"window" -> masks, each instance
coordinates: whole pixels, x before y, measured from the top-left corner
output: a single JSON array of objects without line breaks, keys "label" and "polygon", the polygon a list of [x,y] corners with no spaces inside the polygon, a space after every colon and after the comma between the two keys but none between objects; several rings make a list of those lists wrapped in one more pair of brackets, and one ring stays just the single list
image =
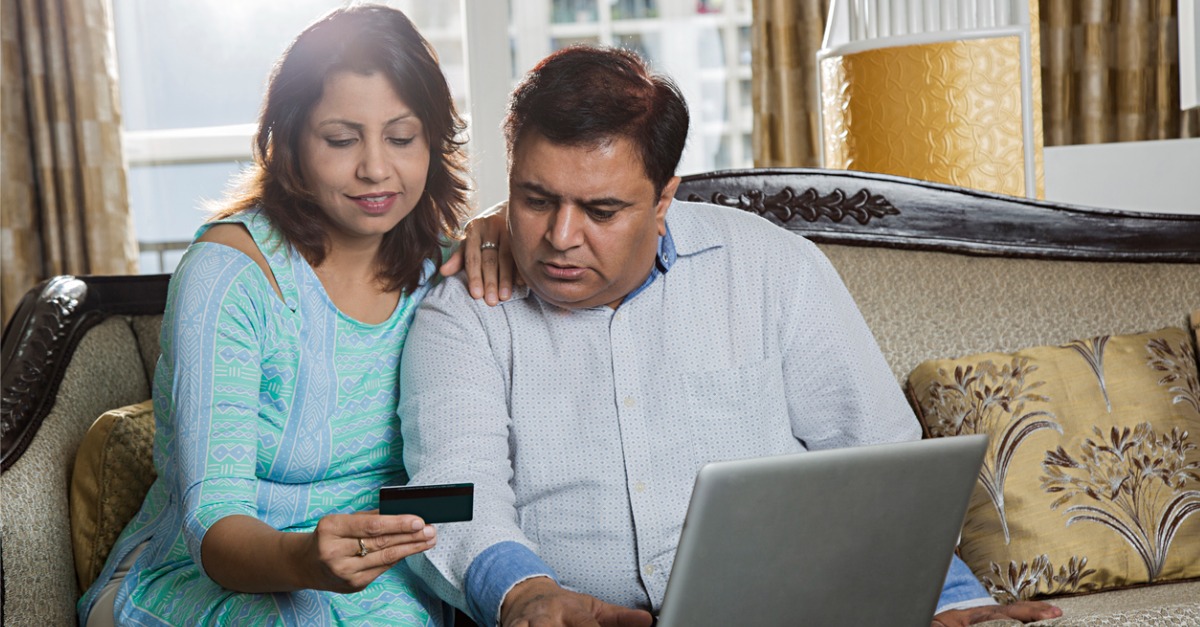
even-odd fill
[{"label": "window", "polygon": [[[335,0],[259,0],[251,3],[220,0],[124,0],[114,3],[114,11],[131,210],[141,251],[141,272],[172,272],[187,244],[207,215],[206,202],[220,200],[234,177],[249,163],[257,113],[270,67],[297,33],[319,16],[346,3]],[[506,10],[498,0],[392,0],[386,3],[405,11],[436,50],[461,113],[471,121],[472,89],[478,106],[496,108],[475,115],[492,127],[511,88],[522,74],[552,50],[578,42],[626,46],[641,53],[655,69],[673,75],[692,108],[693,128],[680,168],[681,173],[750,165],[749,0],[524,0],[508,2],[508,37],[481,37],[478,29],[489,29],[496,20],[471,18]],[[473,167],[494,177],[506,167],[498,134],[468,130],[468,150],[474,153]],[[468,47],[482,76],[500,74],[501,80],[471,83]]]}]

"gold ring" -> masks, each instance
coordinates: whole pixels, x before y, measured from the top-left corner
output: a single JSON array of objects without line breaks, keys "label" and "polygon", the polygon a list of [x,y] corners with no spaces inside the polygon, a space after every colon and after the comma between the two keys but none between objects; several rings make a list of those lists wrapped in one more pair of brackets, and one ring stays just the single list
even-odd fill
[{"label": "gold ring", "polygon": [[364,557],[370,553],[369,549],[364,545],[363,539],[359,538],[358,541],[359,548],[358,555],[360,557]]},{"label": "gold ring", "polygon": [[480,244],[480,251],[486,250],[490,250],[488,249],[494,250],[498,249],[498,243],[489,241],[485,241]]}]

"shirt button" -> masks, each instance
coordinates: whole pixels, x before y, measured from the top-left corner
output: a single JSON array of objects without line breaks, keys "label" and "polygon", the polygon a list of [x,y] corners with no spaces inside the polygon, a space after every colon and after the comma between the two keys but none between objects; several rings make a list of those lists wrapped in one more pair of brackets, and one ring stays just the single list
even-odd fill
[{"label": "shirt button", "polygon": [[622,313],[618,312],[614,314],[614,320],[618,322],[622,321],[623,318]]},{"label": "shirt button", "polygon": [[651,576],[655,573],[656,569],[653,564],[647,564],[644,568],[644,572],[646,576]]},{"label": "shirt button", "polygon": [[635,492],[642,493],[646,491],[646,486],[644,482],[639,481],[635,483],[634,488]]},{"label": "shirt button", "polygon": [[631,396],[627,396],[624,400],[625,407],[630,408],[635,407],[636,403],[635,399]]}]

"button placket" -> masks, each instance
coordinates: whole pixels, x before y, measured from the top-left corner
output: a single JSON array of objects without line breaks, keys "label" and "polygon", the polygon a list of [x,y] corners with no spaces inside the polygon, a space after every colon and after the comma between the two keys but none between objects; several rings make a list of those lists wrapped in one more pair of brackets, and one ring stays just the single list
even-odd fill
[{"label": "button placket", "polygon": [[[652,452],[642,414],[646,399],[640,398],[641,388],[636,346],[629,324],[629,313],[618,311],[613,314],[610,324],[610,346],[613,369],[614,390],[626,461],[626,479],[634,525],[634,540],[639,554],[650,555],[656,554],[652,543],[656,533],[653,529],[657,514],[651,499],[648,473],[652,465]],[[643,566],[648,590],[652,595],[656,585],[649,580],[660,569],[654,563],[648,563]]]}]

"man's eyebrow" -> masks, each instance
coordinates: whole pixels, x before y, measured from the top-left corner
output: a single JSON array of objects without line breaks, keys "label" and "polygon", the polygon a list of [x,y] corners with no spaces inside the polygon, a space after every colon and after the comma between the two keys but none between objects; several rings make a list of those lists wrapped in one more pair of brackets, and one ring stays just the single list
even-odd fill
[{"label": "man's eyebrow", "polygon": [[556,194],[536,183],[530,182],[518,182],[516,187],[540,196],[556,199],[561,197],[557,194]]},{"label": "man's eyebrow", "polygon": [[[615,197],[599,197],[597,198],[572,198],[578,205],[589,207],[611,207],[619,209],[632,205],[634,203]],[[561,195],[554,193],[538,184],[531,182],[518,182],[517,187],[541,196],[557,200],[562,199]]]}]

